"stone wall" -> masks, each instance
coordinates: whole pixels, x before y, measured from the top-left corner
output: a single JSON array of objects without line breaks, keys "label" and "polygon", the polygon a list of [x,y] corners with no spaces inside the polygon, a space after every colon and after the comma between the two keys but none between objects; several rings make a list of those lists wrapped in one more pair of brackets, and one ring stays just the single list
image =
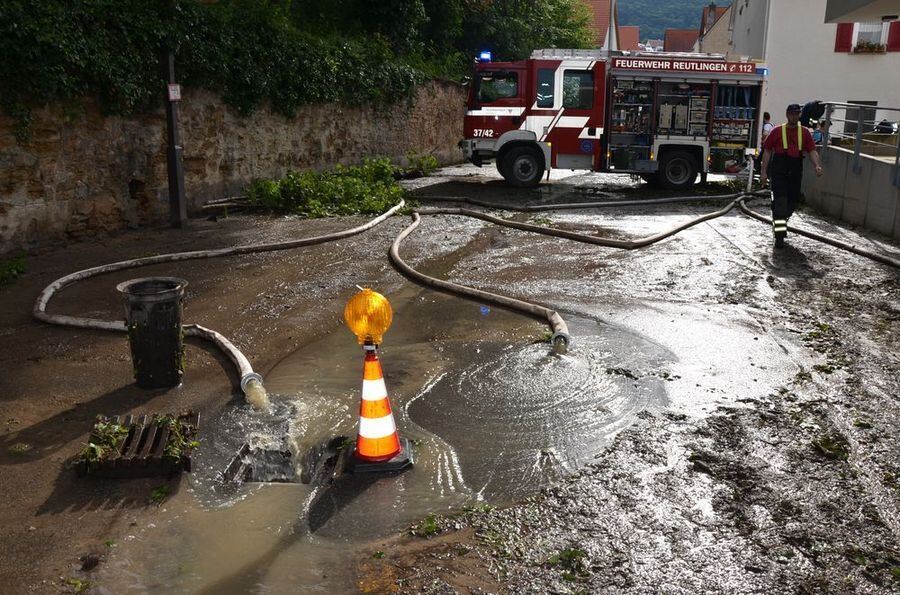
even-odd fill
[{"label": "stone wall", "polygon": [[[163,107],[154,113],[131,117],[104,117],[94,102],[87,100],[77,105],[55,105],[35,110],[30,140],[20,144],[14,137],[14,121],[0,113],[0,254],[116,230],[166,221],[168,214],[165,119]],[[419,88],[411,101],[388,107],[306,106],[291,120],[264,108],[245,118],[223,104],[217,96],[204,90],[186,90],[180,106],[186,189],[190,211],[195,213],[206,200],[241,194],[248,183],[256,178],[279,177],[289,171],[361,162],[366,157],[389,157],[400,163],[408,152],[434,154],[442,164],[461,162],[462,155],[456,144],[462,137],[465,94],[461,85],[434,81]]]}]

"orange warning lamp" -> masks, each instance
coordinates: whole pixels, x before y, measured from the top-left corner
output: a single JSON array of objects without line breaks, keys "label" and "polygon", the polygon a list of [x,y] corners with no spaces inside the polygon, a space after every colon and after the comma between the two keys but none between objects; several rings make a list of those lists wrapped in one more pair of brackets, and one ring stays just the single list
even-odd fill
[{"label": "orange warning lamp", "polygon": [[347,325],[353,333],[357,335],[358,341],[361,345],[369,342],[377,345],[382,343],[382,337],[391,325],[392,319],[392,309],[387,299],[382,295],[366,287],[350,299],[345,306],[344,319]]}]

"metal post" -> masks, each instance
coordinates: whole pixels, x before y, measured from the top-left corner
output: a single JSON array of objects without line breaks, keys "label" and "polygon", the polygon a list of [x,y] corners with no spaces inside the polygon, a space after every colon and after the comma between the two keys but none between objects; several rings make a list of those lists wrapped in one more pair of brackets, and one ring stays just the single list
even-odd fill
[{"label": "metal post", "polygon": [[860,155],[862,144],[864,117],[864,110],[862,106],[858,106],[857,109],[858,114],[855,140],[854,159],[853,172],[858,174],[861,173],[861,159]]},{"label": "metal post", "polygon": [[175,60],[174,53],[169,45],[163,52],[163,60],[167,82],[166,108],[168,151],[167,151],[170,216],[172,227],[183,228],[187,222],[187,215],[185,197],[183,162],[183,148],[181,144],[178,123],[178,102],[180,98],[180,89],[177,85],[175,77]]},{"label": "metal post", "polygon": [[900,137],[897,140],[897,147],[895,159],[894,172],[894,185],[900,187]]},{"label": "metal post", "polygon": [[755,161],[753,155],[744,155],[749,159],[748,170],[748,177],[746,189],[746,192],[749,193],[752,191],[752,187],[754,176],[754,169]]},{"label": "metal post", "polygon": [[831,118],[834,107],[832,103],[827,103],[826,106],[823,135],[821,156],[823,163],[827,161],[826,155],[827,155],[830,142],[830,127],[832,123]]}]

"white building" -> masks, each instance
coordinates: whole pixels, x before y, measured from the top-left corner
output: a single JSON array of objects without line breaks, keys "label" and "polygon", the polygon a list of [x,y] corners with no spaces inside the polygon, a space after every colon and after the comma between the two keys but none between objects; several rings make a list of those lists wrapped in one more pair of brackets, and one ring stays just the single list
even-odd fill
[{"label": "white building", "polygon": [[[900,21],[884,22],[878,16],[865,23],[826,23],[826,2],[819,0],[734,0],[730,13],[731,38],[729,56],[736,59],[743,56],[762,61],[770,69],[762,109],[770,112],[775,123],[783,121],[785,108],[789,103],[802,103],[815,99],[862,103],[875,106],[900,107]],[[866,120],[898,120],[897,112],[865,113]]]}]

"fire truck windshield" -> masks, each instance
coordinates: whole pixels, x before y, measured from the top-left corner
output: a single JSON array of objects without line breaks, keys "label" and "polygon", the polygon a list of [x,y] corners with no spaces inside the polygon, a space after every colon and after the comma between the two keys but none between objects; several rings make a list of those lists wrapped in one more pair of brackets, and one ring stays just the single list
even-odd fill
[{"label": "fire truck windshield", "polygon": [[478,102],[484,104],[492,103],[502,99],[513,98],[518,96],[518,74],[515,72],[501,71],[484,71],[479,73],[476,81],[477,97]]}]

